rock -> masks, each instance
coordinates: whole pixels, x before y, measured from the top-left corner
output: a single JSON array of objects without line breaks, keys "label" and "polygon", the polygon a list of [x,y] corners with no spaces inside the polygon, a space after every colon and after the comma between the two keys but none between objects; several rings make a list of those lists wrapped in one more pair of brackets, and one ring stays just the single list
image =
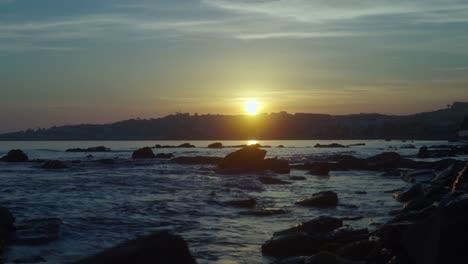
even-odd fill
[{"label": "rock", "polygon": [[28,245],[40,245],[49,243],[54,241],[60,238],[61,234],[61,228],[63,224],[62,220],[58,218],[41,218],[39,219],[34,219],[22,222],[21,225],[18,225],[16,233],[15,244]]},{"label": "rock", "polygon": [[374,169],[379,169],[396,168],[398,167],[401,157],[398,153],[394,152],[386,152],[367,158],[368,166]]},{"label": "rock", "polygon": [[196,146],[189,143],[184,143],[177,146],[179,148],[195,148]]},{"label": "rock", "polygon": [[241,200],[236,200],[228,201],[224,202],[224,204],[229,206],[243,208],[248,208],[255,207],[257,203],[255,199],[251,198],[247,199]]},{"label": "rock", "polygon": [[11,237],[16,228],[15,227],[15,218],[12,214],[8,209],[4,207],[0,207],[0,255],[10,240]]},{"label": "rock", "polygon": [[434,178],[435,174],[433,170],[415,170],[417,171],[406,172],[401,178],[405,181],[411,183],[426,183],[430,182]]},{"label": "rock", "polygon": [[432,184],[444,186],[452,185],[458,175],[458,173],[463,167],[464,166],[462,162],[458,162],[452,164],[448,167],[442,170],[443,171],[436,172],[434,177],[431,181]]},{"label": "rock", "polygon": [[309,174],[320,176],[328,176],[330,171],[331,171],[331,167],[329,163],[325,162],[314,162],[316,163],[311,163],[309,164],[310,168]]},{"label": "rock", "polygon": [[278,145],[277,148],[284,148],[286,146],[282,145]]},{"label": "rock", "polygon": [[338,197],[336,193],[332,191],[324,191],[322,192],[316,193],[314,194],[310,197],[296,202],[295,204],[304,206],[319,207],[325,208],[326,207],[336,207],[338,202]]},{"label": "rock", "polygon": [[42,165],[41,166],[42,169],[52,170],[57,169],[63,169],[68,167],[62,162],[57,160],[51,160],[53,161],[48,161],[46,162]]},{"label": "rock", "polygon": [[415,184],[408,187],[404,190],[398,193],[393,195],[394,198],[400,202],[407,202],[413,199],[415,199],[419,197],[423,197],[424,195],[424,190],[422,185],[420,184]]},{"label": "rock", "polygon": [[266,151],[252,146],[248,146],[233,152],[224,157],[219,164],[219,168],[222,170],[233,170],[241,173],[244,172],[249,172],[263,170],[264,168],[264,159],[266,155]]},{"label": "rock", "polygon": [[431,149],[426,146],[422,146],[419,150],[417,157],[422,159],[425,158],[437,158],[448,157],[452,157],[456,155],[456,152],[452,147],[448,148],[439,148]]},{"label": "rock", "polygon": [[223,148],[223,144],[219,142],[214,142],[216,143],[209,144],[208,147],[209,148],[215,149],[219,149]]},{"label": "rock", "polygon": [[264,243],[261,248],[263,255],[277,257],[302,256],[310,256],[317,253],[321,250],[323,246],[322,239],[316,236],[311,235],[304,233],[291,233],[291,234],[279,236],[274,236],[269,240]]},{"label": "rock", "polygon": [[351,144],[347,145],[348,147],[361,146],[366,146],[366,143],[354,143],[356,144]]},{"label": "rock", "polygon": [[348,244],[336,251],[337,254],[344,258],[355,261],[359,261],[366,260],[371,253],[376,249],[378,245],[378,241],[371,241],[367,239],[364,240],[356,241]]},{"label": "rock", "polygon": [[264,160],[264,168],[280,174],[285,174],[290,173],[290,168],[289,164],[287,160],[283,160],[275,158],[269,158]]},{"label": "rock", "polygon": [[332,241],[336,244],[338,242],[343,244],[361,240],[363,239],[367,239],[369,236],[369,232],[367,228],[359,229],[355,229],[348,227],[340,227],[326,234],[326,239],[330,241]]},{"label": "rock", "polygon": [[152,150],[148,147],[144,147],[144,148],[139,149],[133,152],[132,157],[134,159],[148,159],[155,158],[155,156]]},{"label": "rock", "polygon": [[273,233],[276,235],[281,235],[293,233],[301,233],[324,234],[332,231],[343,226],[343,220],[333,217],[325,216],[320,216],[309,221],[301,223],[291,228],[281,231]]},{"label": "rock", "polygon": [[267,176],[263,176],[258,178],[258,179],[262,184],[271,185],[279,185],[286,184],[290,184],[292,183],[283,180]]},{"label": "rock", "polygon": [[463,169],[459,172],[456,179],[453,184],[452,188],[452,192],[461,190],[466,191],[468,190],[468,162]]},{"label": "rock", "polygon": [[289,211],[281,209],[257,209],[255,210],[242,211],[238,214],[245,215],[261,217],[264,217],[278,215],[285,214],[289,213]]},{"label": "rock", "polygon": [[299,181],[303,180],[307,180],[307,178],[302,176],[291,176],[290,175],[289,180]]},{"label": "rock", "polygon": [[175,157],[173,154],[169,153],[159,153],[155,155],[155,158],[160,159],[171,159]]},{"label": "rock", "polygon": [[106,250],[94,256],[89,257],[75,263],[78,264],[99,264],[103,263],[124,264],[131,264],[135,263],[142,264],[152,264],[156,263],[167,264],[195,264],[196,262],[190,252],[186,241],[179,236],[172,234],[168,231],[160,231],[150,235],[125,242],[115,247]]},{"label": "rock", "polygon": [[194,157],[178,157],[174,159],[174,163],[175,162],[179,164],[190,165],[218,165],[222,160],[222,158],[218,157],[197,156],[196,156]]},{"label": "rock", "polygon": [[316,148],[348,148],[348,146],[343,145],[335,143],[331,143],[333,144],[317,144],[313,147]]},{"label": "rock", "polygon": [[356,263],[345,259],[335,254],[329,252],[323,251],[312,256],[308,257],[304,260],[304,264],[351,264]]},{"label": "rock", "polygon": [[104,146],[100,146],[96,147],[91,147],[86,149],[78,148],[67,149],[66,152],[110,152],[111,150],[111,149]]},{"label": "rock", "polygon": [[7,162],[25,162],[29,160],[28,156],[21,150],[17,149],[12,149],[14,150],[10,150],[7,155],[1,158],[0,161]]},{"label": "rock", "polygon": [[364,170],[368,169],[368,162],[366,159],[362,159],[349,155],[335,155],[331,157],[330,156],[330,160],[336,161],[342,168],[350,170]]}]

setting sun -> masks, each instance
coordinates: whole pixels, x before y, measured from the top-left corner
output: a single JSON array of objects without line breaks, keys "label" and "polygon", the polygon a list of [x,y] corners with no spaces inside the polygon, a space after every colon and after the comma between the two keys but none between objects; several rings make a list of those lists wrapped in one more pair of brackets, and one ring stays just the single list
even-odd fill
[{"label": "setting sun", "polygon": [[246,110],[247,114],[251,115],[255,115],[259,113],[260,107],[260,105],[258,101],[252,100],[246,102]]}]

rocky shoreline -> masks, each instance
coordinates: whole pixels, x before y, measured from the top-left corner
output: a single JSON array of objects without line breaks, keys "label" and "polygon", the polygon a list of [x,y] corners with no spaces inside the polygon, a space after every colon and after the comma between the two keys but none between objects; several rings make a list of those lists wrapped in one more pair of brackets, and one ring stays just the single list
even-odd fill
[{"label": "rocky shoreline", "polygon": [[[446,158],[433,161],[424,161],[401,157],[397,152],[386,152],[367,158],[359,158],[349,155],[336,154],[318,157],[314,160],[301,164],[290,164],[285,160],[274,158],[265,158],[267,152],[258,146],[247,146],[233,152],[224,157],[175,157],[170,153],[162,153],[154,154],[151,148],[139,149],[132,154],[132,159],[163,159],[180,164],[206,164],[215,165],[214,172],[221,174],[236,174],[267,171],[279,174],[288,174],[291,169],[306,170],[313,175],[328,175],[330,171],[365,170],[380,172],[387,177],[399,177],[409,185],[406,189],[393,193],[393,197],[403,205],[400,210],[389,212],[393,219],[372,231],[365,229],[345,226],[342,219],[325,216],[321,216],[276,233],[262,245],[262,255],[276,258],[276,263],[464,263],[468,253],[464,253],[463,247],[468,240],[468,164],[464,161],[453,159],[458,155],[468,155],[468,146],[432,146],[420,149],[417,158]],[[89,257],[78,263],[136,263],[175,263],[195,263],[183,239],[167,232],[161,232],[127,242],[93,257]],[[22,234],[15,225],[15,219],[8,209],[0,207],[0,250],[4,250],[8,245],[18,239],[17,233]],[[340,203],[339,193],[331,191],[317,193],[296,202],[296,206],[309,206],[321,208],[334,208]],[[271,217],[288,212],[280,209],[255,209],[256,200],[225,201],[224,205],[249,209],[239,213],[252,216]],[[62,169],[67,167],[66,163],[59,161],[30,160],[22,150],[12,150],[6,156],[1,158],[1,162],[32,162],[41,163],[40,167],[44,169]],[[47,239],[54,239],[53,234],[59,234],[61,224],[59,219],[51,219],[46,227],[50,235]],[[264,184],[287,184],[290,183],[270,176],[262,176],[260,182]],[[40,258],[35,261],[16,263],[33,263],[42,262]],[[212,148],[223,147],[216,143]],[[103,147],[98,150],[108,150]]]}]

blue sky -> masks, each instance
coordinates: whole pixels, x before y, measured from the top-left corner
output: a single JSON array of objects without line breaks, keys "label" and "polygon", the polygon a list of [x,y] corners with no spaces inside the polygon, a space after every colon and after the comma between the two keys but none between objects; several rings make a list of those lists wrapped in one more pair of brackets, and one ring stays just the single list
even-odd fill
[{"label": "blue sky", "polygon": [[157,117],[176,112],[235,114],[242,113],[244,101],[250,98],[260,101],[265,112],[287,112],[345,113],[376,112],[401,114],[438,109],[456,100],[468,101],[468,0],[420,0],[416,1],[360,0],[271,0],[246,1],[242,0],[145,1],[93,0],[0,0],[0,132],[55,125],[85,123],[105,123],[133,117]]}]

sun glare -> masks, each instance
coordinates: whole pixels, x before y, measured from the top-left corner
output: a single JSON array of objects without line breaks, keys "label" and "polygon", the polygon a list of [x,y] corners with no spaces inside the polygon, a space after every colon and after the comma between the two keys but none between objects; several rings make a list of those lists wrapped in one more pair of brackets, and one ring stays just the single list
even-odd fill
[{"label": "sun glare", "polygon": [[259,113],[260,107],[260,105],[258,101],[252,100],[246,102],[246,110],[247,114],[251,115],[255,115]]}]

